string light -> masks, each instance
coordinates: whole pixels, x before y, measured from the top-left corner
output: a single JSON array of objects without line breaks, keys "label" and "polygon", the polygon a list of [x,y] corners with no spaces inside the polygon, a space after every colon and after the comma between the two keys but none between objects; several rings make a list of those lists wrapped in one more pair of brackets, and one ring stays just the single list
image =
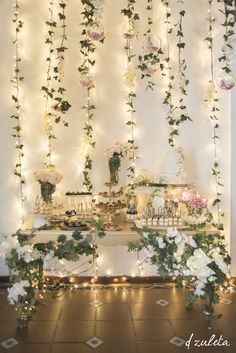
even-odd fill
[{"label": "string light", "polygon": [[55,137],[53,129],[54,127],[53,121],[56,115],[52,111],[53,99],[55,90],[52,86],[53,76],[53,62],[55,49],[54,46],[54,30],[57,25],[54,19],[54,0],[50,0],[49,5],[49,19],[46,23],[48,27],[48,31],[46,41],[47,46],[48,44],[48,55],[46,59],[47,63],[48,63],[46,77],[46,86],[41,87],[44,93],[45,97],[45,107],[44,120],[45,132],[47,136],[47,143],[46,162],[46,166],[49,167],[53,166],[52,156],[53,144],[52,142]]},{"label": "string light", "polygon": [[24,78],[21,73],[20,62],[21,64],[21,58],[19,52],[19,41],[22,29],[23,29],[23,22],[19,16],[19,4],[18,0],[15,0],[15,3],[13,4],[14,12],[13,23],[15,27],[15,38],[13,44],[15,47],[15,53],[13,58],[15,62],[13,66],[13,76],[11,82],[13,85],[13,89],[12,100],[14,104],[15,112],[11,117],[11,118],[15,119],[15,124],[13,128],[14,131],[13,136],[16,140],[15,144],[15,148],[17,151],[17,161],[15,165],[14,172],[19,181],[19,186],[21,214],[20,224],[23,225],[25,218],[25,205],[26,197],[24,193],[25,177],[23,171],[23,166],[24,148],[22,136],[23,129],[22,118],[22,105],[20,91],[22,82]]},{"label": "string light", "polygon": [[166,39],[167,43],[165,63],[166,71],[167,72],[168,84],[167,88],[165,92],[165,97],[163,103],[168,106],[168,114],[167,119],[169,126],[170,131],[169,136],[169,143],[173,148],[175,144],[174,139],[174,137],[179,134],[178,133],[177,122],[174,116],[175,107],[173,103],[173,89],[174,79],[173,70],[171,65],[170,54],[170,35],[173,31],[172,25],[171,22],[171,10],[169,6],[169,1],[167,0],[162,0],[162,4],[164,5],[165,9],[166,18],[165,22],[166,26]]},{"label": "string light", "polygon": [[213,130],[213,134],[212,138],[214,147],[213,154],[214,161],[211,169],[212,175],[214,179],[215,185],[215,197],[211,206],[216,207],[217,212],[218,224],[219,225],[215,225],[220,229],[222,229],[223,225],[221,221],[222,216],[222,212],[220,211],[221,197],[222,194],[221,189],[223,185],[221,175],[220,164],[219,166],[218,147],[219,135],[218,131],[220,126],[219,122],[219,118],[218,114],[219,110],[218,102],[219,102],[218,92],[216,88],[215,80],[214,59],[214,27],[215,19],[213,15],[213,0],[208,0],[208,16],[207,20],[209,24],[208,35],[206,39],[210,55],[210,60],[211,74],[209,82],[210,87],[211,91],[212,91],[209,98],[208,96],[205,100],[208,104],[210,112],[209,114],[209,118],[212,124]]},{"label": "string light", "polygon": [[[83,18],[81,23],[82,29],[82,38],[80,42],[80,51],[83,56],[83,61],[78,68],[79,73],[83,76],[79,78],[80,85],[86,89],[86,104],[81,108],[85,111],[86,119],[83,130],[85,143],[84,150],[85,156],[84,156],[83,179],[83,186],[90,192],[93,187],[91,179],[91,175],[93,162],[91,154],[91,149],[94,149],[96,142],[93,135],[93,126],[94,112],[96,108],[95,104],[92,101],[91,93],[95,88],[95,84],[92,75],[95,62],[96,45],[93,43],[97,41],[103,44],[104,38],[104,33],[99,31],[101,16],[102,4],[95,7],[93,3],[81,0],[83,7],[82,12]],[[94,26],[97,28],[93,31]]]},{"label": "string light", "polygon": [[127,19],[126,29],[124,31],[123,36],[126,41],[125,47],[124,47],[126,55],[126,62],[125,79],[128,93],[126,105],[127,111],[129,117],[126,123],[130,130],[130,134],[127,142],[130,147],[130,156],[129,158],[131,162],[130,166],[128,169],[128,176],[131,181],[131,185],[133,184],[133,180],[135,175],[136,169],[137,149],[135,138],[135,133],[136,121],[135,117],[136,109],[135,105],[136,95],[136,88],[135,90],[136,82],[136,78],[135,65],[134,60],[136,56],[133,50],[132,41],[137,34],[136,27],[136,23],[139,19],[139,15],[135,12],[134,5],[135,1],[127,0],[127,7],[121,11]]}]

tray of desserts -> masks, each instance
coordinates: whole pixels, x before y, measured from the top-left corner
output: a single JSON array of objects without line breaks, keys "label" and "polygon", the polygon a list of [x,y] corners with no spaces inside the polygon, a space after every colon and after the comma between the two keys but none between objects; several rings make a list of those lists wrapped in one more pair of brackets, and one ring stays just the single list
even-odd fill
[{"label": "tray of desserts", "polygon": [[52,216],[48,218],[48,221],[52,224],[59,224],[63,222],[67,219],[67,217],[63,215],[57,215],[59,216],[53,215]]},{"label": "tray of desserts", "polygon": [[122,229],[122,227],[120,225],[111,223],[106,223],[104,224],[103,225],[103,230],[106,231],[121,231]]},{"label": "tray of desserts", "polygon": [[104,198],[115,198],[123,196],[123,191],[119,190],[121,191],[114,192],[116,191],[108,192],[99,192],[98,195]]},{"label": "tray of desserts", "polygon": [[69,230],[73,231],[77,230],[84,231],[88,230],[89,226],[89,224],[82,221],[77,220],[73,220],[69,219],[70,220],[66,220],[60,224],[61,229],[65,230]]},{"label": "tray of desserts", "polygon": [[118,201],[104,202],[100,202],[96,204],[96,207],[104,211],[105,212],[115,211],[126,207],[126,204],[123,202],[119,200]]}]

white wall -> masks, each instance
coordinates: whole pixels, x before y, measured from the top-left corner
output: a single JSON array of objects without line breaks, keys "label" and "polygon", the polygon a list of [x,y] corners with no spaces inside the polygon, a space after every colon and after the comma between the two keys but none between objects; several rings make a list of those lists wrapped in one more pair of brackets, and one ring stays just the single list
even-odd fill
[{"label": "white wall", "polygon": [[[184,148],[189,181],[195,182],[201,194],[213,198],[212,178],[210,172],[214,153],[209,148],[212,135],[212,129],[207,116],[207,110],[203,102],[204,94],[209,77],[209,55],[206,44],[203,40],[207,34],[207,2],[204,0],[186,1],[187,14],[184,23],[187,47],[186,52],[190,82],[187,103],[193,123],[187,123],[178,142]],[[112,1],[106,0],[104,23],[106,38],[104,45],[99,45],[97,50],[96,83],[96,103],[95,134],[97,145],[94,155],[94,174],[93,179],[95,190],[100,190],[108,175],[103,150],[106,145],[121,140],[126,141],[129,131],[125,124],[126,120],[125,105],[125,89],[122,75],[125,67],[124,42],[122,35],[123,18],[119,11],[126,5],[126,0]],[[45,23],[48,1],[40,1],[20,0],[25,25],[23,34],[24,44],[22,51],[23,60],[22,67],[25,78],[23,85],[24,99],[23,105],[25,157],[25,168],[27,179],[27,210],[31,209],[38,191],[38,186],[33,179],[33,172],[43,166],[46,139],[43,131],[42,117],[45,104],[39,88],[45,83]],[[11,22],[13,8],[10,0],[0,0],[0,37],[1,55],[0,75],[1,79],[0,92],[1,101],[0,112],[0,233],[5,234],[15,231],[19,224],[18,188],[12,172],[16,159],[13,137],[11,137],[13,122],[9,117],[12,113],[11,86],[9,82],[11,78],[14,52],[11,43],[13,39],[13,26]],[[57,140],[55,144],[56,156],[55,162],[58,170],[62,171],[64,175],[63,183],[58,187],[58,196],[63,196],[64,192],[71,189],[81,189],[81,172],[82,168],[81,149],[81,135],[84,119],[84,115],[80,109],[85,99],[83,91],[78,84],[77,67],[80,61],[79,43],[80,37],[80,9],[79,1],[70,1],[68,5],[68,29],[69,47],[66,72],[66,86],[72,107],[68,115],[69,127],[56,128]],[[166,109],[162,104],[162,96],[165,86],[157,74],[158,87],[154,92],[146,92],[144,81],[138,83],[137,115],[137,142],[139,146],[139,155],[138,168],[146,168],[157,174],[165,155],[167,146],[168,128],[166,121]],[[221,95],[221,104],[222,122],[220,146],[220,159],[225,187],[223,202],[223,207],[226,213],[226,236],[229,242],[230,194],[230,172],[231,114],[230,93],[224,92]],[[155,9],[155,20],[156,32],[163,36],[163,10],[160,4]],[[144,30],[145,18],[144,1],[137,1],[142,20],[140,31]],[[222,43],[218,40],[216,58],[219,56]],[[121,182],[126,183],[124,161]],[[216,33],[216,38],[222,38],[220,25]],[[233,259],[234,267],[234,275],[236,272],[236,259]],[[236,242],[231,240],[232,249],[236,247]],[[4,272],[4,268],[0,266],[0,274]],[[176,57],[174,50],[171,54]],[[137,48],[141,46],[141,40]]]}]

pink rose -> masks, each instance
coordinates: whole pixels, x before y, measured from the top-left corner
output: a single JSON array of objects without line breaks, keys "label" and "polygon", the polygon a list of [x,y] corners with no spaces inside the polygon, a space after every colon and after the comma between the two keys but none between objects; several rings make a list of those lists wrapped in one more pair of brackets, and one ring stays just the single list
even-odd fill
[{"label": "pink rose", "polygon": [[151,75],[153,75],[157,70],[157,68],[153,67],[147,67],[145,70],[146,74]]},{"label": "pink rose", "polygon": [[88,33],[88,37],[92,40],[97,41],[101,41],[105,37],[103,32],[89,31]]},{"label": "pink rose", "polygon": [[224,90],[229,90],[234,87],[235,83],[234,82],[231,78],[221,78],[218,83],[219,88],[223,89]]},{"label": "pink rose", "polygon": [[147,45],[146,49],[148,52],[153,53],[157,51],[158,49],[158,47],[152,44],[148,45]]},{"label": "pink rose", "polygon": [[130,39],[134,38],[135,34],[130,32],[125,32],[123,35],[124,38],[128,40],[132,40]]},{"label": "pink rose", "polygon": [[91,88],[93,85],[93,80],[90,78],[81,78],[79,81],[82,86],[87,88]]}]

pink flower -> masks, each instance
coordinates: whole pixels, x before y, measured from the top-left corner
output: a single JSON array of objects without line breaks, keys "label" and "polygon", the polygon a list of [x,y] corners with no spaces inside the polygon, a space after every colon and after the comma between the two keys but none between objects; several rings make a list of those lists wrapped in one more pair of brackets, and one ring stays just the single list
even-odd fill
[{"label": "pink flower", "polygon": [[101,41],[105,37],[103,32],[89,31],[88,33],[88,37],[92,40],[97,41]]},{"label": "pink flower", "polygon": [[190,199],[196,195],[194,191],[192,190],[186,190],[188,191],[184,191],[180,196],[180,201],[183,202],[189,202]]},{"label": "pink flower", "polygon": [[158,70],[154,67],[147,67],[145,70],[146,74],[151,75],[152,75]]},{"label": "pink flower", "polygon": [[93,85],[93,80],[90,78],[81,78],[79,81],[82,86],[87,88],[91,88]]},{"label": "pink flower", "polygon": [[134,39],[135,34],[130,32],[125,32],[123,35],[124,38],[128,40],[132,39],[133,37]]},{"label": "pink flower", "polygon": [[201,209],[205,207],[206,207],[207,204],[207,200],[204,198],[199,197],[201,196],[195,195],[193,197],[192,196],[188,202],[188,205],[192,208],[197,209]]},{"label": "pink flower", "polygon": [[158,49],[158,47],[152,44],[148,45],[147,45],[146,49],[148,52],[153,53],[157,51]]},{"label": "pink flower", "polygon": [[58,112],[62,112],[61,107],[59,105],[55,105],[54,107],[53,105],[54,110]]},{"label": "pink flower", "polygon": [[218,83],[219,87],[220,88],[224,90],[229,90],[234,87],[235,83],[234,82],[231,78],[221,78]]}]

